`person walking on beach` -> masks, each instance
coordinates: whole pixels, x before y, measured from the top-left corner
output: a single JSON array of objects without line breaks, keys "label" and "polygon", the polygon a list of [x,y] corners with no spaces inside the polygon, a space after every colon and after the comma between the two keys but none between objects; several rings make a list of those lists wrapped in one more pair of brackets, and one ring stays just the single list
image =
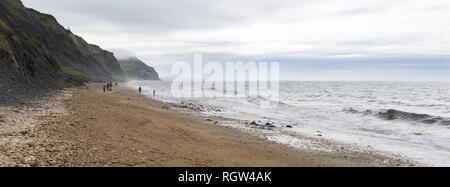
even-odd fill
[{"label": "person walking on beach", "polygon": [[112,91],[112,87],[113,85],[111,81],[110,80],[107,84],[107,90],[111,92]]},{"label": "person walking on beach", "polygon": [[156,94],[156,90],[154,88],[153,93],[154,98]]},{"label": "person walking on beach", "polygon": [[110,91],[110,83],[108,81],[106,84],[106,90],[109,91]]},{"label": "person walking on beach", "polygon": [[138,89],[138,90],[140,96],[142,92],[142,88],[140,86]]},{"label": "person walking on beach", "polygon": [[105,84],[104,83],[103,89],[103,93],[107,92],[106,91],[106,89],[107,85]]}]

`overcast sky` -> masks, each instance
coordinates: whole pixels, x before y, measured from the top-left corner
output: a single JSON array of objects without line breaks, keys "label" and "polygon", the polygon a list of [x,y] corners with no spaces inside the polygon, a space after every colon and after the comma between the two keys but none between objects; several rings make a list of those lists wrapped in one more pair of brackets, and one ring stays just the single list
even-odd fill
[{"label": "overcast sky", "polygon": [[170,64],[180,60],[193,60],[193,54],[204,54],[204,61],[214,60],[219,62],[232,61],[279,61],[283,79],[296,80],[450,80],[450,1],[446,0],[267,0],[131,0],[123,1],[101,0],[22,0],[26,6],[54,15],[60,23],[91,43],[98,44],[103,48],[115,51],[119,49],[131,52],[155,67],[165,77],[170,70]]}]

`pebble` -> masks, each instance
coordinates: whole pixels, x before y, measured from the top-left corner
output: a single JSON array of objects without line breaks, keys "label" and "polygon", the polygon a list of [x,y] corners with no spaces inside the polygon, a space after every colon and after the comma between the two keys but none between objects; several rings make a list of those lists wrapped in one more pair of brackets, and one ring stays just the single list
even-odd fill
[{"label": "pebble", "polygon": [[21,133],[19,134],[26,135],[29,133],[27,130],[23,130],[19,132]]},{"label": "pebble", "polygon": [[47,160],[54,160],[63,159],[54,153],[56,152],[60,152],[64,153],[68,146],[63,143],[54,142],[50,144],[45,141],[49,141],[46,136],[40,133],[39,129],[46,124],[50,124],[54,121],[53,116],[60,116],[65,115],[64,110],[58,110],[58,108],[65,108],[60,106],[62,99],[70,97],[70,95],[63,91],[63,92],[57,94],[50,97],[43,96],[40,100],[23,102],[29,106],[18,106],[4,107],[0,106],[0,122],[5,122],[9,125],[0,124],[0,137],[1,141],[0,150],[0,167],[9,166],[31,167],[42,166],[50,166],[50,162]]}]

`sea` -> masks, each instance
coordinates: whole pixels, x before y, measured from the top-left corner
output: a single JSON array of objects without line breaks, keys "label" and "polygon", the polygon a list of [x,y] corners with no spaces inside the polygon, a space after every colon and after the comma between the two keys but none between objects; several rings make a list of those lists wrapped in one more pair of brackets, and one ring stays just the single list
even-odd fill
[{"label": "sea", "polygon": [[[171,89],[172,81],[129,81],[126,86],[135,89],[142,86],[144,94],[153,97],[153,90],[156,90],[156,99],[166,102],[175,103],[188,103],[205,108],[213,108],[213,110],[203,110],[204,114],[249,121],[254,121],[264,123],[269,122],[278,128],[284,129],[278,133],[298,133],[304,135],[316,136],[320,131],[320,138],[361,147],[368,147],[383,152],[402,155],[425,166],[450,166],[450,82],[387,82],[365,81],[361,82],[353,81],[344,82],[322,81],[280,81],[279,86],[279,98],[275,107],[261,107],[260,103],[264,100],[264,97],[255,96],[251,97],[219,97],[181,98],[173,97]],[[286,143],[281,139],[273,139],[282,143]]]}]

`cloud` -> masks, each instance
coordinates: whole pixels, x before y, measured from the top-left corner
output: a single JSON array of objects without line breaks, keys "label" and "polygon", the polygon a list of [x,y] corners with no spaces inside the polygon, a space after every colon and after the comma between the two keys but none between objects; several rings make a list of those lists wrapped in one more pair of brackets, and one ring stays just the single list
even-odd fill
[{"label": "cloud", "polygon": [[[142,0],[122,1],[100,0],[93,1],[83,0],[76,1],[68,0],[60,0],[56,1],[52,0],[24,0],[25,4],[63,16],[69,18],[72,24],[85,24],[87,19],[77,20],[78,18],[89,17],[89,21],[109,23],[118,26],[122,26],[126,28],[136,29],[135,32],[149,31],[154,32],[166,32],[176,30],[180,30],[192,29],[192,30],[217,28],[229,26],[243,25],[263,15],[270,15],[273,11],[285,5],[272,1],[251,0],[243,1],[215,0],[216,1],[193,0],[188,1],[182,0]],[[286,3],[296,1],[286,1]],[[76,16],[71,18],[68,16]],[[147,30],[139,30],[144,28]]]},{"label": "cloud", "polygon": [[61,23],[90,42],[95,43],[106,49],[121,49],[130,51],[157,68],[165,69],[178,58],[187,59],[194,54],[202,54],[219,59],[271,59],[281,61],[285,59],[295,59],[284,64],[304,64],[305,59],[318,63],[315,59],[325,59],[339,63],[351,62],[356,67],[360,67],[354,59],[364,62],[373,59],[385,59],[392,66],[382,66],[386,68],[395,67],[399,61],[390,59],[403,59],[402,64],[415,57],[430,57],[422,62],[423,66],[410,66],[418,69],[432,62],[436,67],[449,62],[436,61],[436,59],[448,59],[450,43],[450,0],[402,0],[398,1],[382,0],[344,0],[340,1],[328,0],[213,0],[209,1],[199,0],[136,0],[122,1],[100,0],[91,1],[87,0],[23,0],[25,5],[55,15]]}]

